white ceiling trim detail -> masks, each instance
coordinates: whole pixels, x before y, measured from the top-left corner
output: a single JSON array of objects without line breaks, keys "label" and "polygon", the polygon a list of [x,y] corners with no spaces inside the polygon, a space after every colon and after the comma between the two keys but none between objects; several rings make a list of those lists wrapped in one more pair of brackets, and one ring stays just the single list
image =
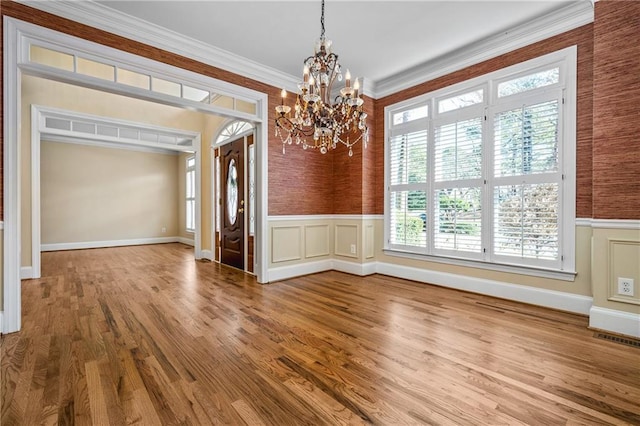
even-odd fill
[{"label": "white ceiling trim detail", "polygon": [[[159,26],[124,14],[92,1],[79,1],[69,2],[16,0],[32,7],[162,49],[274,86],[296,92],[299,78],[232,53]],[[580,1],[571,3],[563,8],[502,33],[483,39],[441,57],[377,82],[371,81],[364,76],[364,93],[374,98],[380,98],[525,46],[593,22],[594,18],[593,3]]]},{"label": "white ceiling trim detail", "polygon": [[377,82],[375,89],[376,98],[381,98],[397,92],[451,73],[467,67],[501,55],[517,49],[593,22],[594,18],[593,6],[592,2],[580,2],[571,4],[561,9],[499,34],[478,41],[463,48],[395,75],[387,79]]},{"label": "white ceiling trim detail", "polygon": [[123,120],[49,107],[41,106],[31,106],[38,111],[38,129],[44,140],[55,142],[74,143],[82,145],[94,145],[98,146],[161,153],[193,152],[197,147],[195,142],[200,137],[200,133],[195,132],[158,126],[144,123]]},{"label": "white ceiling trim detail", "polygon": [[106,31],[183,56],[280,88],[284,87],[296,91],[299,78],[287,75],[277,70],[233,53],[199,41],[165,28],[114,10],[92,1],[39,1],[17,0],[17,2],[81,23]]}]

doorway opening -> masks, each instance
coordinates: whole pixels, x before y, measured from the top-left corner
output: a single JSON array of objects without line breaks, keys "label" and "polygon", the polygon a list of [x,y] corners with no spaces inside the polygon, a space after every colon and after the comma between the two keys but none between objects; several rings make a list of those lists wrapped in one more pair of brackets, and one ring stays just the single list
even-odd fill
[{"label": "doorway opening", "polygon": [[[194,258],[202,258],[200,215],[201,198],[200,181],[201,168],[200,133],[95,115],[33,104],[32,89],[36,87],[41,100],[47,97],[41,95],[52,89],[57,93],[78,94],[99,98],[101,94],[92,90],[25,76],[23,80],[24,99],[31,104],[31,269],[23,268],[22,278],[37,278],[41,276],[41,252],[172,242],[181,242],[194,247]],[[121,110],[125,105],[134,108],[145,102],[102,93]],[[178,161],[186,156],[192,159],[192,186],[188,185],[187,173],[179,173]],[[183,207],[180,198],[184,198],[186,202]]]},{"label": "doorway opening", "polygon": [[[19,331],[21,322],[21,270],[25,260],[30,264],[33,251],[22,255],[23,241],[31,241],[31,220],[22,218],[23,214],[31,213],[30,203],[21,201],[31,198],[31,194],[21,195],[24,187],[30,187],[21,174],[21,161],[30,167],[33,161],[30,156],[21,160],[20,150],[29,145],[29,125],[24,126],[22,105],[21,80],[27,75],[104,92],[205,113],[223,119],[241,119],[252,123],[255,128],[256,154],[256,241],[255,272],[258,282],[268,282],[267,269],[267,130],[267,94],[260,92],[78,38],[12,18],[5,18],[4,59],[5,75],[3,89],[5,101],[4,151],[4,276],[4,309],[1,328],[4,333]],[[202,236],[203,249],[200,257],[214,259],[213,247],[208,247],[214,239],[210,226],[214,221],[211,203],[203,202],[202,222],[207,224]],[[212,167],[211,156],[201,156],[204,163],[202,183],[207,186]],[[212,191],[202,191],[208,198]],[[88,102],[92,99],[78,99]]]}]

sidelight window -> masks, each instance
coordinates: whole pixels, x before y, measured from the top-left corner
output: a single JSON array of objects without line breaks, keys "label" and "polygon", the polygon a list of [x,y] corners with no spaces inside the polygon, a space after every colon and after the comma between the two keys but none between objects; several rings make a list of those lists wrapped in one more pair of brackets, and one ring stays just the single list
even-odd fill
[{"label": "sidelight window", "polygon": [[195,178],[195,156],[190,156],[186,158],[186,184],[185,193],[186,211],[185,217],[186,221],[185,225],[187,232],[195,232],[195,191],[196,193],[195,187],[196,183]]}]

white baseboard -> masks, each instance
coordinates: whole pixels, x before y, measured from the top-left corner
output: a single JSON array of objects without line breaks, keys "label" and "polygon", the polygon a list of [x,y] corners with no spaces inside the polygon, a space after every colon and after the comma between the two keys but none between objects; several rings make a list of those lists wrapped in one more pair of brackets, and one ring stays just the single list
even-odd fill
[{"label": "white baseboard", "polygon": [[195,246],[195,241],[192,239],[187,238],[183,237],[177,237],[177,242],[179,242],[186,245]]},{"label": "white baseboard", "polygon": [[0,333],[4,333],[3,324],[3,320],[4,312],[2,311],[0,311]]},{"label": "white baseboard", "polygon": [[495,281],[416,268],[378,262],[376,272],[382,274],[441,286],[476,293],[527,303],[580,314],[588,315],[593,301],[591,297],[533,287]]},{"label": "white baseboard", "polygon": [[33,268],[30,266],[22,266],[20,270],[20,278],[21,280],[28,279],[32,279],[33,277]]},{"label": "white baseboard", "polygon": [[327,271],[334,270],[360,276],[370,275],[376,273],[376,262],[370,262],[363,264],[333,259],[325,260],[307,263],[269,269],[269,282],[277,281],[304,275]]},{"label": "white baseboard", "polygon": [[273,282],[295,277],[305,275],[332,270],[332,260],[330,260],[325,260],[300,264],[293,265],[274,268],[269,269],[268,274],[269,278],[269,282]]},{"label": "white baseboard", "polygon": [[332,262],[332,269],[338,271],[360,276],[364,276],[373,274],[376,270],[376,262],[369,262],[363,264],[334,259]]},{"label": "white baseboard", "polygon": [[214,261],[214,254],[212,250],[202,250],[201,253],[201,258],[206,259],[212,261]]},{"label": "white baseboard", "polygon": [[361,264],[333,259],[269,269],[269,281],[273,282],[299,276],[331,270],[335,270],[362,276],[377,273],[460,290],[492,296],[585,315],[589,315],[593,301],[591,297],[527,286],[446,273],[380,262],[372,262]]},{"label": "white baseboard", "polygon": [[636,338],[640,338],[640,314],[631,313],[593,306],[590,310],[590,314],[589,327],[592,328],[611,332],[619,334],[631,336]]},{"label": "white baseboard", "polygon": [[82,249],[101,248],[138,245],[156,244],[178,242],[182,242],[179,237],[155,237],[153,238],[145,238],[121,240],[97,241],[84,242],[66,243],[44,244],[41,245],[41,252],[52,251],[73,250]]}]

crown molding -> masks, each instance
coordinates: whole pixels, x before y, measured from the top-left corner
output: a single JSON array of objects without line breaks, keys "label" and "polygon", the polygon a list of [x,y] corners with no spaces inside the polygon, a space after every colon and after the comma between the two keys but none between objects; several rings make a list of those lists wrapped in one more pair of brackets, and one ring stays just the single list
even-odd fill
[{"label": "crown molding", "polygon": [[15,0],[15,1],[40,10],[149,45],[249,78],[280,88],[285,88],[291,91],[297,91],[298,78],[246,58],[148,22],[114,10],[93,1],[41,1]]},{"label": "crown molding", "polygon": [[373,88],[374,98],[378,99],[387,96],[467,67],[531,44],[593,22],[594,18],[593,3],[589,0],[573,2],[561,9],[539,17],[522,25],[478,41],[452,52],[377,82]]},{"label": "crown molding", "polygon": [[[44,1],[14,0],[20,3],[75,21],[187,57],[279,88],[283,88],[296,93],[299,78],[282,72],[233,53],[210,45],[159,26],[114,10],[92,1]],[[594,6],[592,0],[582,0],[573,2],[561,9],[535,19],[522,25],[476,42],[443,56],[377,82],[363,78],[363,93],[375,99],[381,98],[416,85],[564,32],[592,22],[594,18],[593,10]]]}]

